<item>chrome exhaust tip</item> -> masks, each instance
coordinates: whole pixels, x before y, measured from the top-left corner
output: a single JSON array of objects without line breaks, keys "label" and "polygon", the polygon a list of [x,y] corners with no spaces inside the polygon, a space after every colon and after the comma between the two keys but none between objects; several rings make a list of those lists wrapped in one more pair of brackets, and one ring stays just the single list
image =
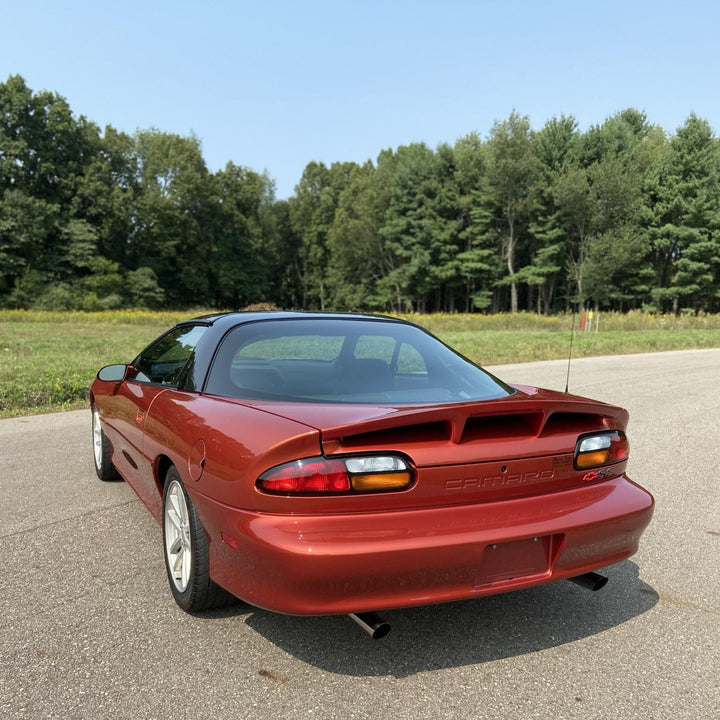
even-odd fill
[{"label": "chrome exhaust tip", "polygon": [[572,582],[586,589],[593,591],[597,591],[603,588],[608,583],[608,578],[596,572],[589,572],[582,575],[567,578]]},{"label": "chrome exhaust tip", "polygon": [[353,620],[375,640],[385,637],[391,631],[391,626],[385,621],[375,612],[367,612],[363,613],[350,613],[349,617]]}]

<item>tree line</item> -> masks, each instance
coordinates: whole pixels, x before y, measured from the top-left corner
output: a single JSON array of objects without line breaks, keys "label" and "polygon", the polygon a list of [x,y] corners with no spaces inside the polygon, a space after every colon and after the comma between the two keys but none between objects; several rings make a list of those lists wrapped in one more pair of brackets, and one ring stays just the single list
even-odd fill
[{"label": "tree line", "polygon": [[66,99],[50,91],[33,92],[17,74],[0,85],[0,307],[92,310],[125,307],[195,307],[237,308],[260,302],[288,308],[401,312],[559,312],[577,303],[618,310],[637,308],[662,312],[720,311],[720,144],[708,122],[692,114],[672,135],[650,123],[643,112],[629,108],[582,132],[574,118],[560,115],[534,131],[528,118],[515,112],[494,124],[486,138],[474,133],[433,149],[421,142],[382,151],[375,162],[308,163],[290,199],[278,201],[270,176],[230,162],[221,171],[208,172],[198,138],[149,129],[130,135],[74,115]]}]

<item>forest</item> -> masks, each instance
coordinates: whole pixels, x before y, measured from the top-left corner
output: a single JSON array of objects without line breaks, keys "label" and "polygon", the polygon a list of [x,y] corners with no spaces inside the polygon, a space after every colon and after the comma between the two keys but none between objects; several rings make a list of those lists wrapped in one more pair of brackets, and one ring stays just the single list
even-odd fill
[{"label": "forest", "polygon": [[643,111],[627,108],[582,132],[573,116],[557,115],[536,131],[527,117],[516,112],[494,124],[485,137],[475,132],[433,149],[420,142],[381,151],[373,162],[308,162],[290,199],[277,199],[271,176],[231,162],[215,173],[208,171],[198,138],[149,129],[127,134],[74,114],[67,101],[55,92],[31,90],[18,74],[0,85],[0,307],[90,311],[120,308],[240,308],[259,303],[281,308],[391,312],[534,312],[554,315],[579,304],[600,309],[692,314],[720,311],[720,142],[707,121],[690,113],[682,126],[670,132],[650,122]]}]

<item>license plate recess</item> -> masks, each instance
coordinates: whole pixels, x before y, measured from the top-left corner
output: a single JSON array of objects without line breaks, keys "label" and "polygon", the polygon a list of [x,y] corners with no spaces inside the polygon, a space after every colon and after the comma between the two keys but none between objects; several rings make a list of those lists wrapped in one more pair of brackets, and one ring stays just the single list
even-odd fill
[{"label": "license plate recess", "polygon": [[484,548],[481,566],[474,583],[475,587],[537,575],[546,575],[550,573],[553,561],[559,547],[562,536],[548,535],[515,541],[489,545]]}]

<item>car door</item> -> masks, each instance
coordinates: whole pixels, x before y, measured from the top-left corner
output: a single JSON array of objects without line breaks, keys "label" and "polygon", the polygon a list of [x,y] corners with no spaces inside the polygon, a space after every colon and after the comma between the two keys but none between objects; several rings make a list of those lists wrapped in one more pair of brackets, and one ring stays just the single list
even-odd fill
[{"label": "car door", "polygon": [[150,460],[144,452],[145,421],[156,398],[163,393],[175,392],[191,360],[195,346],[206,329],[205,325],[186,324],[175,328],[164,335],[146,349],[134,360],[125,380],[118,386],[111,403],[107,402],[102,421],[114,431],[113,464],[128,481],[148,507],[157,503],[157,493]]}]

